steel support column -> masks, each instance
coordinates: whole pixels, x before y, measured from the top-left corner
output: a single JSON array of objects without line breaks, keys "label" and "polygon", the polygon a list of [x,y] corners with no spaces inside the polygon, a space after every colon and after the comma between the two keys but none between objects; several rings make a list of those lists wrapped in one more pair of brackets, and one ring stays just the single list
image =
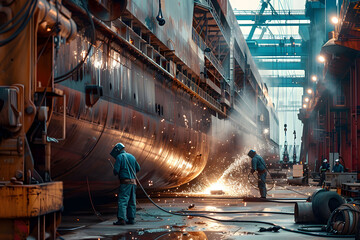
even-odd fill
[{"label": "steel support column", "polygon": [[358,167],[359,154],[358,139],[359,138],[358,131],[358,123],[357,110],[359,101],[358,100],[358,95],[359,97],[358,91],[359,91],[357,82],[359,77],[358,69],[359,65],[359,61],[357,58],[355,61],[355,66],[351,68],[350,73],[350,81],[351,79],[350,87],[351,85],[350,101],[351,107],[350,105],[351,113],[351,160],[350,164],[352,171],[356,171]]}]

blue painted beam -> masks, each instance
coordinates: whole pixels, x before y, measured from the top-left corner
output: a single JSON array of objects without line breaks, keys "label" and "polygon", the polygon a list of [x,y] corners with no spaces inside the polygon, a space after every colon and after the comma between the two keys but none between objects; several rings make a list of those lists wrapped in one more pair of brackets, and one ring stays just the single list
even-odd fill
[{"label": "blue painted beam", "polygon": [[295,45],[294,47],[280,47],[275,45],[273,46],[269,46],[253,47],[249,47],[251,52],[252,56],[308,56],[307,51],[300,46]]},{"label": "blue painted beam", "polygon": [[256,64],[259,69],[264,70],[305,70],[306,66],[305,65],[303,62],[269,62],[259,61],[255,61]]},{"label": "blue painted beam", "polygon": [[310,26],[310,22],[308,23],[298,23],[294,22],[290,23],[285,22],[281,23],[249,23],[245,24],[239,23],[239,26],[242,27],[250,27],[265,26],[269,27],[276,26]]},{"label": "blue painted beam", "polygon": [[[267,7],[268,7],[268,2],[262,2],[261,6],[261,10],[260,8],[258,15],[262,15]],[[252,25],[252,27],[247,38],[248,40],[252,39],[253,36],[255,32],[256,28],[255,24],[253,27]],[[256,19],[255,23],[259,23],[258,19],[257,21]]]},{"label": "blue painted beam", "polygon": [[249,15],[235,14],[237,20],[240,21],[255,21],[259,20],[259,22],[271,21],[282,20],[307,20],[309,19],[305,14],[301,15],[287,15],[289,14],[281,15],[255,15],[257,14]]},{"label": "blue painted beam", "polygon": [[269,77],[264,77],[264,80],[268,87],[303,87],[305,83],[305,77],[286,77],[273,76]]},{"label": "blue painted beam", "polygon": [[[250,44],[254,43],[259,44],[279,44],[280,42],[284,42],[284,39],[254,39],[250,40],[247,40],[248,45],[250,42]],[[296,44],[300,44],[302,43],[302,39],[294,39],[295,43]],[[285,42],[285,44],[290,44],[290,41],[288,37]]]}]

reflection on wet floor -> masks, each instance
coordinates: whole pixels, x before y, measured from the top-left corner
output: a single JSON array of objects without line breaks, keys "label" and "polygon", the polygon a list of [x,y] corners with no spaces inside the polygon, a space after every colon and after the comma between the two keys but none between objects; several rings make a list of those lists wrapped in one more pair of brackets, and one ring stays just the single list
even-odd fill
[{"label": "reflection on wet floor", "polygon": [[[233,240],[240,239],[258,240],[267,239],[285,240],[291,239],[311,239],[311,237],[287,232],[281,229],[277,232],[271,231],[260,231],[261,228],[273,227],[268,224],[260,223],[259,221],[277,224],[292,229],[300,227],[294,223],[294,218],[292,214],[294,207],[293,201],[279,201],[279,199],[296,200],[306,199],[293,191],[281,189],[272,191],[276,197],[273,202],[263,202],[256,198],[249,198],[230,196],[185,196],[176,192],[171,193],[153,193],[154,200],[160,207],[172,212],[163,212],[144,198],[138,198],[136,220],[134,225],[116,226],[112,225],[116,218],[117,205],[115,200],[101,204],[98,200],[94,201],[95,208],[84,207],[85,200],[81,201],[82,209],[76,208],[64,213],[62,225],[58,231],[61,237],[66,240],[91,239],[122,239],[126,240],[137,239],[194,239],[229,239]],[[205,214],[212,218],[205,218],[197,216],[182,216],[170,214],[182,211]],[[317,187],[297,187],[296,190],[306,194],[309,190],[314,191]],[[276,213],[283,213],[274,215]]]},{"label": "reflection on wet floor", "polygon": [[[155,233],[153,228],[152,230],[148,230],[133,232],[129,232],[125,234],[121,234],[113,237],[112,240],[126,240],[130,239],[147,240],[161,240],[168,239],[191,240],[215,240],[224,239],[229,237],[229,233],[225,232],[215,231],[202,231],[198,232],[178,231],[172,231],[164,232],[164,229],[160,229],[161,231]],[[250,232],[242,232],[240,231],[235,234],[239,236],[242,235],[256,235],[256,233]]]}]

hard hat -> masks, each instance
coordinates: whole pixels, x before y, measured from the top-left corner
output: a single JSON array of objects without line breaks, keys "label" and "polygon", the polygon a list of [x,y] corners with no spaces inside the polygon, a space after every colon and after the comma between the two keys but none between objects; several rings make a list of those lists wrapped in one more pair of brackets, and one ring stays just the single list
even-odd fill
[{"label": "hard hat", "polygon": [[117,143],[114,147],[110,153],[110,155],[114,157],[115,158],[120,154],[121,150],[122,150],[126,147],[121,143]]},{"label": "hard hat", "polygon": [[252,158],[255,156],[256,152],[255,150],[250,150],[247,155]]},{"label": "hard hat", "polygon": [[335,162],[339,162],[339,159],[336,159]]},{"label": "hard hat", "polygon": [[327,159],[325,159],[322,161],[326,163],[327,161]]}]

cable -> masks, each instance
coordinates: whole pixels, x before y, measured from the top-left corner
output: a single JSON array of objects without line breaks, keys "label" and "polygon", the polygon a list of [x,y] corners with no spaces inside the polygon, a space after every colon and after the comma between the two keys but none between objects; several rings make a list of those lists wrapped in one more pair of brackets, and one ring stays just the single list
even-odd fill
[{"label": "cable", "polygon": [[289,212],[285,212],[267,211],[220,211],[200,211],[182,210],[184,211],[179,211],[177,212],[190,213],[205,213],[222,214],[272,214],[289,215],[294,215],[294,213]]},{"label": "cable", "polygon": [[127,158],[125,158],[130,169],[134,175],[140,187],[144,193],[151,203],[152,203],[160,210],[173,215],[188,217],[189,216],[197,217],[201,217],[220,222],[226,222],[247,223],[251,223],[262,224],[280,227],[282,230],[290,232],[319,237],[323,237],[344,238],[354,238],[354,235],[345,235],[323,234],[319,234],[303,231],[286,228],[277,224],[269,222],[264,221],[248,220],[225,219],[219,219],[208,216],[207,215],[197,214],[182,213],[169,211],[156,204],[150,197],[145,190],[137,177],[135,172],[129,162]]},{"label": "cable", "polygon": [[58,28],[58,23],[56,23],[51,29],[51,30],[47,39],[44,44],[44,45],[38,55],[37,62],[36,60],[36,65],[37,65],[40,59],[40,58],[44,52],[51,37],[52,37],[52,33],[54,32],[55,28],[56,25]]},{"label": "cable", "polygon": [[108,117],[109,113],[109,103],[108,101],[107,108],[106,117],[104,121],[104,125],[101,131],[99,136],[97,137],[96,141],[91,148],[82,156],[80,160],[78,160],[76,164],[73,166],[72,166],[71,170],[68,171],[62,174],[62,176],[64,176],[75,170],[77,168],[78,168],[93,151],[96,147],[102,137],[107,126]]},{"label": "cable", "polygon": [[90,45],[86,54],[84,57],[73,69],[66,73],[60,76],[56,77],[55,77],[54,81],[55,83],[59,83],[64,81],[71,77],[73,73],[82,67],[89,54],[92,49],[92,48],[95,43],[95,31],[96,31],[94,23],[89,11],[88,8],[87,8],[84,0],[81,0],[81,1],[86,12],[88,17],[89,17],[92,29],[93,29],[93,32]]},{"label": "cable", "polygon": [[[10,27],[6,28],[5,27],[18,18],[21,13],[25,10],[27,5],[29,2],[28,0],[24,5],[17,13],[14,17],[7,22],[0,26],[0,34],[1,34],[5,33],[9,31],[16,26],[19,22],[19,21],[25,17],[25,14],[19,18],[16,22],[11,25]],[[28,13],[30,6],[27,11]],[[33,2],[31,2],[30,7],[32,3]]]},{"label": "cable", "polygon": [[90,202],[95,215],[99,220],[104,221],[104,220],[101,216],[101,214],[97,211],[96,210],[93,203],[91,194],[90,189],[89,183],[88,181],[88,177],[86,177],[88,192]]},{"label": "cable", "polygon": [[[250,174],[252,174],[252,175],[255,179],[255,180],[259,181],[263,181],[262,180],[255,176],[254,173],[249,172],[248,177],[248,181],[253,188],[258,189],[259,189],[254,183],[250,181]],[[267,191],[271,191],[273,188],[275,184],[275,182],[273,178],[271,176],[270,174],[271,179],[272,178],[273,182],[272,187],[268,189],[267,190]]]},{"label": "cable", "polygon": [[[303,226],[298,228],[298,230],[304,231],[307,232],[326,232],[326,225],[306,225],[308,226]],[[317,229],[315,230],[308,230],[310,229]]]},{"label": "cable", "polygon": [[[252,176],[256,179],[254,180],[261,181],[263,182],[264,181],[260,179],[253,174],[254,173],[249,172],[248,177],[248,181],[252,187],[258,190],[259,190],[258,186],[257,186],[252,182],[250,180],[250,174],[252,174]],[[273,188],[275,184],[274,180],[272,185],[271,183],[272,187],[268,189],[267,190],[267,191],[271,191]]]},{"label": "cable", "polygon": [[[273,182],[272,186],[269,190],[268,188],[267,191],[271,191],[275,185],[275,181],[268,169],[267,169],[266,165],[264,166],[269,175]],[[284,187],[280,185],[277,186],[285,189],[289,191],[292,191],[296,193],[304,196],[309,196],[306,194],[302,193],[295,190],[294,190]],[[250,178],[251,171],[250,173],[249,171],[248,177],[248,181],[255,189],[259,189],[256,185],[249,180]],[[252,172],[253,177],[259,181],[259,178],[255,177],[255,176]],[[263,164],[262,161],[261,163]]]},{"label": "cable", "polygon": [[[19,27],[11,36],[4,40],[0,41],[0,47],[5,45],[9,43],[17,37],[22,31],[30,21],[35,11],[37,4],[37,0],[33,0],[30,5],[26,13],[21,19],[24,17],[25,18]],[[30,14],[29,16],[29,12],[30,10]],[[10,27],[13,28],[13,26]],[[30,9],[31,7],[31,11]]]}]

